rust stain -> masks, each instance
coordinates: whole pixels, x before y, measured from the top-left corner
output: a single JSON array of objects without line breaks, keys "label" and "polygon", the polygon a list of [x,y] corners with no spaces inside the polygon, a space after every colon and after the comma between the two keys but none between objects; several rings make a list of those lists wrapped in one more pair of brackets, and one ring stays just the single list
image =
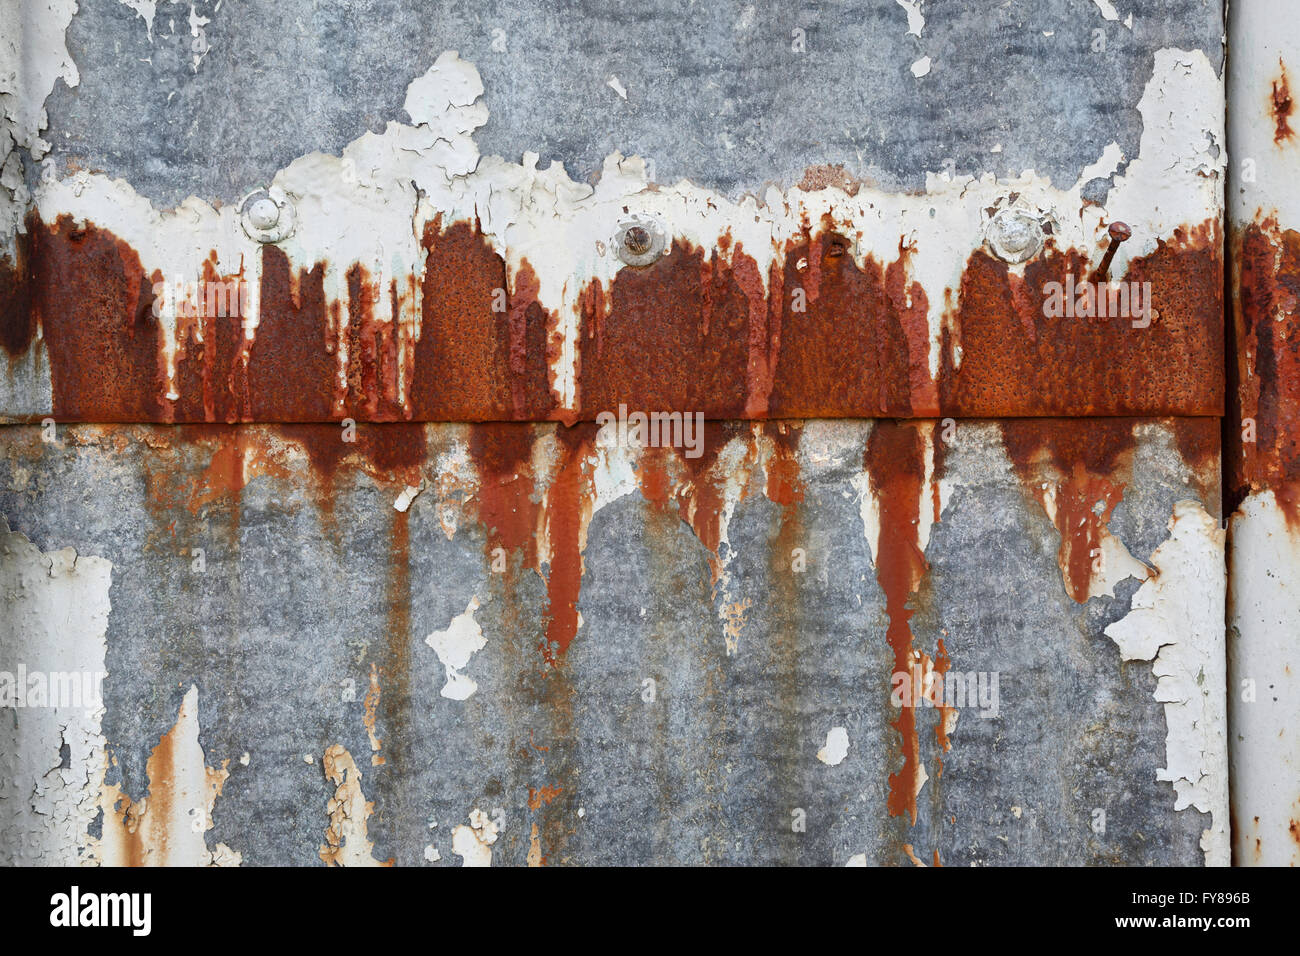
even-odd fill
[{"label": "rust stain", "polygon": [[1290,91],[1285,63],[1279,57],[1279,76],[1271,82],[1271,110],[1275,125],[1274,142],[1280,145],[1293,138],[1294,132],[1290,125],[1290,119],[1294,111],[1294,105]]},{"label": "rust stain", "polygon": [[532,425],[509,423],[483,423],[471,426],[469,452],[479,477],[478,516],[486,531],[485,558],[495,567],[497,548],[505,552],[507,581],[512,582],[518,566],[538,571],[538,534],[542,527],[543,512],[540,500],[534,498],[535,479],[532,463],[535,430]]},{"label": "rust stain", "polygon": [[334,417],[337,370],[337,337],[324,289],[325,263],[315,263],[311,269],[294,269],[284,251],[269,243],[261,248],[260,315],[254,347],[250,350],[247,369],[250,415],[256,421],[328,421]]},{"label": "rust stain", "polygon": [[558,663],[576,635],[578,626],[577,604],[581,588],[585,531],[591,513],[593,497],[591,455],[594,449],[595,427],[588,423],[569,428],[562,425],[556,428],[562,455],[559,468],[547,496],[545,520],[551,553],[547,577],[548,605],[546,615],[546,628],[542,650],[545,660],[552,665]]},{"label": "rust stain", "polygon": [[1126,418],[1097,418],[1081,428],[1078,422],[1056,419],[1008,419],[999,422],[1004,446],[1023,487],[1039,501],[1061,534],[1058,559],[1067,593],[1078,603],[1087,603],[1091,586],[1094,551],[1102,544],[1102,532],[1123,495],[1135,441],[1133,431],[1136,421]]},{"label": "rust stain", "polygon": [[540,788],[529,788],[527,802],[529,809],[535,811],[540,810],[543,805],[548,804],[563,792],[563,788],[555,785],[544,785]]},{"label": "rust stain", "polygon": [[[649,502],[662,508],[675,507],[682,521],[686,523],[709,553],[712,587],[718,584],[724,566],[720,554],[722,516],[725,505],[727,475],[719,465],[718,456],[729,441],[745,432],[744,423],[706,421],[700,457],[690,458],[682,448],[645,448],[635,463],[640,493]],[[795,463],[791,479],[797,482],[799,469]],[[756,450],[751,440],[749,459],[753,459]]]},{"label": "rust stain", "polygon": [[251,418],[251,393],[247,371],[249,356],[244,326],[249,317],[241,312],[247,298],[238,292],[246,280],[243,273],[221,274],[217,271],[217,254],[214,249],[204,263],[201,290],[191,299],[179,303],[177,309],[176,400],[172,410],[173,417],[180,421],[225,422],[232,423]]},{"label": "rust stain", "polygon": [[674,409],[703,412],[708,418],[739,418],[744,413],[749,342],[750,302],[736,275],[713,259],[705,262],[703,250],[675,241],[670,253],[645,269],[619,270],[607,295],[599,282],[591,282],[583,291],[584,301],[594,306],[585,312],[579,342],[579,404],[588,417],[617,408],[621,401],[638,410]]},{"label": "rust stain", "polygon": [[[27,352],[35,338],[37,327],[36,315],[31,306],[31,293],[33,286],[31,251],[31,236],[27,233],[20,233],[15,238],[15,254],[0,256],[0,348],[4,349],[10,362]],[[35,228],[36,222],[33,216],[27,219],[28,228]]]},{"label": "rust stain", "polygon": [[[949,290],[939,379],[929,375],[929,302],[910,266],[916,250],[901,242],[893,262],[856,261],[851,237],[827,220],[789,240],[765,274],[756,257],[724,233],[709,253],[682,241],[647,269],[621,269],[609,285],[594,281],[580,290],[576,406],[558,409],[554,368],[559,318],[538,300],[540,282],[527,260],[511,271],[470,222],[430,223],[422,238],[426,256],[419,273],[394,277],[383,291],[363,266],[347,264],[345,302],[331,301],[323,286],[328,263],[292,264],[279,247],[263,246],[256,330],[242,314],[179,317],[174,400],[168,398],[160,329],[151,288],[164,277],[146,274],[137,253],[110,232],[65,216],[48,225],[32,215],[16,256],[0,264],[0,342],[12,360],[44,342],[54,383],[53,414],[62,420],[155,422],[453,421],[589,420],[623,402],[634,408],[703,412],[708,418],[894,417],[1056,415],[1220,415],[1223,401],[1222,257],[1218,222],[1184,225],[1129,265],[1124,282],[1151,282],[1156,314],[1149,329],[1132,329],[1129,318],[1057,319],[1042,314],[1046,284],[1089,275],[1088,252],[1049,248],[1018,275],[980,249],[970,255],[957,290]],[[211,255],[196,280],[220,283],[249,280],[251,262],[223,275]],[[379,315],[382,290],[392,309]]]},{"label": "rust stain", "polygon": [[[913,637],[910,620],[914,611],[908,605],[928,567],[918,543],[918,525],[925,472],[924,457],[926,440],[918,424],[884,420],[874,424],[865,449],[864,462],[879,509],[879,534],[876,555],[876,577],[885,596],[888,625],[886,639],[894,655],[892,674],[911,674],[914,666]],[[888,811],[891,816],[906,816],[914,826],[917,817],[916,796],[920,786],[922,769],[914,706],[898,707],[898,718],[891,725],[899,735],[903,766],[889,777]]]},{"label": "rust stain", "polygon": [[1233,237],[1234,285],[1235,385],[1234,403],[1225,427],[1225,492],[1229,508],[1233,510],[1248,493],[1271,489],[1292,528],[1300,528],[1300,430],[1295,426],[1300,419],[1300,231],[1282,228],[1274,217],[1267,217],[1244,228]]},{"label": "rust stain", "polygon": [[[33,319],[40,327],[50,361],[54,415],[60,419],[98,422],[167,421],[171,410],[164,405],[165,383],[161,326],[154,314],[153,285],[157,278],[147,275],[135,250],[122,240],[88,222],[81,225],[65,214],[48,227],[33,217],[28,220],[31,247],[29,300]],[[21,328],[20,318],[6,321],[11,328]]]}]

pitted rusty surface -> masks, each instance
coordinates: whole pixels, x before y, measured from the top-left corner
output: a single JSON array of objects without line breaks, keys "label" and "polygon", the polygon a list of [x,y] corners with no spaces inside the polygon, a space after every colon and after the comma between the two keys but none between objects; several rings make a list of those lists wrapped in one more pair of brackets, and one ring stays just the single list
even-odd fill
[{"label": "pitted rusty surface", "polygon": [[1234,406],[1226,427],[1232,453],[1225,456],[1225,478],[1234,506],[1249,493],[1271,489],[1294,527],[1300,527],[1300,231],[1282,226],[1271,217],[1246,225],[1234,238],[1235,307]]},{"label": "pitted rusty surface", "polygon": [[[538,286],[526,259],[515,273],[466,223],[432,224],[424,236],[424,272],[392,280],[387,299],[394,314],[376,316],[377,287],[363,266],[348,268],[346,302],[330,301],[322,285],[325,263],[291,263],[274,245],[262,248],[257,329],[245,332],[248,315],[200,316],[177,320],[175,396],[167,396],[161,330],[152,290],[161,275],[146,276],[134,251],[107,232],[65,216],[51,225],[29,219],[29,237],[0,279],[6,293],[1,341],[12,362],[34,348],[47,352],[53,386],[53,417],[60,421],[147,422],[496,421],[587,420],[616,407],[702,412],[710,419],[957,416],[1220,415],[1223,401],[1222,263],[1217,223],[1179,229],[1153,252],[1130,262],[1121,283],[1151,283],[1151,326],[1137,329],[1129,317],[1049,318],[1045,300],[1051,283],[1085,282],[1093,267],[1085,254],[1051,245],[1019,273],[980,249],[970,255],[959,288],[946,290],[940,375],[929,375],[929,302],[920,284],[908,278],[909,247],[890,263],[855,262],[849,238],[827,229],[792,243],[767,277],[729,234],[717,239],[727,259],[682,244],[647,269],[623,268],[608,289],[593,281],[581,296],[575,408],[560,408],[553,379],[555,317],[537,300]],[[219,275],[210,259],[203,278],[211,284],[257,281],[250,265],[239,275]],[[421,304],[418,331],[395,319],[419,287]]]}]

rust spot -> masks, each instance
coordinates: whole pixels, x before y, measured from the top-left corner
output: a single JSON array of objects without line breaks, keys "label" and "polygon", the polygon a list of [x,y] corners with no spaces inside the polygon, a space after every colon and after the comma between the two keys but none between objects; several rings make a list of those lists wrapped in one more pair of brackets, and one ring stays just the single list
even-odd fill
[{"label": "rust spot", "polygon": [[1234,328],[1236,348],[1234,413],[1225,425],[1225,469],[1227,504],[1234,509],[1250,491],[1272,490],[1291,527],[1300,528],[1300,406],[1300,231],[1281,228],[1274,217],[1253,223],[1234,236],[1233,255],[1235,278]]},{"label": "rust spot", "polygon": [[[1076,602],[1085,603],[1089,597],[1095,552],[1101,545],[1103,532],[1115,507],[1122,499],[1134,443],[1134,420],[1125,418],[1098,418],[1085,425],[1066,419],[1010,419],[999,422],[1006,451],[1025,489],[1032,494],[1047,511],[1061,535],[1058,559],[1067,591]],[[1050,503],[1047,491],[1054,489]]]},{"label": "rust spot", "polygon": [[1289,88],[1288,78],[1284,62],[1279,58],[1279,77],[1272,81],[1271,102],[1271,109],[1275,124],[1275,143],[1280,145],[1293,137],[1294,133],[1290,126],[1290,118],[1294,111],[1294,105]]},{"label": "rust spot", "polygon": [[530,810],[537,811],[544,805],[549,804],[564,791],[562,787],[550,785],[544,785],[540,788],[528,788],[528,806]]},{"label": "rust spot", "polygon": [[[911,675],[913,667],[913,636],[910,623],[913,610],[907,606],[928,567],[918,542],[918,525],[925,472],[924,461],[925,439],[918,424],[884,420],[875,423],[866,446],[864,462],[879,509],[879,534],[876,555],[876,577],[885,596],[888,625],[886,638],[894,656],[892,674]],[[920,783],[921,761],[914,706],[899,707],[897,720],[890,725],[899,733],[903,766],[889,777],[888,811],[891,816],[907,816],[914,826],[917,817],[916,798]]]},{"label": "rust spot", "polygon": [[850,196],[856,196],[862,184],[849,173],[842,164],[812,165],[806,169],[798,187],[805,191],[815,191],[828,188],[838,188]]}]

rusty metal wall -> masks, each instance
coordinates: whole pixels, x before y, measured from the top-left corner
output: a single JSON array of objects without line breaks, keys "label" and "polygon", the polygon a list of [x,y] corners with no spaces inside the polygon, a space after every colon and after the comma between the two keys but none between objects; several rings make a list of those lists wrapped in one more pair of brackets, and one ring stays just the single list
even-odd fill
[{"label": "rusty metal wall", "polygon": [[[595,4],[128,4],[6,1],[4,128],[1,415],[0,675],[103,674],[102,697],[60,708],[24,689],[0,713],[0,859],[7,863],[416,865],[453,863],[1226,864],[1230,857],[1221,416],[1240,378],[1224,364],[1224,20],[1211,1],[960,5],[878,0],[799,11],[745,2],[613,12]],[[673,447],[644,447],[626,427],[635,413],[677,413]]]}]

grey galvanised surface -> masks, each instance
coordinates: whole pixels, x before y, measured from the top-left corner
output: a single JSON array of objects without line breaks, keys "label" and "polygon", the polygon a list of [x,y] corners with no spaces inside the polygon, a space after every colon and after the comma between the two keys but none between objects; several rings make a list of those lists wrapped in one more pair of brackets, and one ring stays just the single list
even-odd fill
[{"label": "grey galvanised surface", "polygon": [[[1096,4],[1072,1],[920,3],[926,21],[919,36],[908,34],[908,13],[894,0],[790,4],[736,0],[704,4],[665,0],[616,5],[587,1],[534,3],[365,0],[158,4],[151,35],[133,9],[112,0],[86,0],[71,23],[66,39],[82,79],[76,90],[58,84],[47,103],[52,159],[124,178],[162,207],[192,194],[232,202],[297,156],[316,149],[333,153],[365,131],[399,117],[405,89],[443,50],[454,49],[480,69],[493,117],[478,139],[481,150],[516,162],[526,150],[565,164],[575,179],[591,178],[614,149],[652,159],[661,182],[682,178],[732,194],[770,182],[798,183],[809,165],[838,164],[889,189],[920,190],[927,172],[1014,175],[1031,168],[1066,186],[1114,140],[1130,158],[1136,155],[1142,120],[1136,109],[1158,48],[1203,49],[1218,71],[1222,64],[1222,3],[1217,0],[1147,0],[1117,4],[1122,20],[1105,20]],[[918,80],[910,66],[928,55],[933,69]],[[190,10],[208,21],[191,32]],[[195,42],[208,46],[195,69]],[[608,85],[613,76],[627,99]]]},{"label": "grey galvanised surface", "polygon": [[[928,864],[935,852],[945,865],[1082,863],[1199,864],[1208,814],[1174,810],[1173,787],[1155,778],[1165,761],[1166,722],[1148,662],[1124,662],[1103,628],[1128,614],[1136,580],[1080,605],[1066,594],[1058,561],[1059,533],[1009,465],[996,425],[963,424],[945,459],[953,491],[925,551],[930,571],[912,600],[914,644],[931,655],[942,634],[956,671],[1000,672],[998,717],[961,712],[938,778],[934,710],[917,710],[922,758],[932,771],[917,800],[917,825],[886,813],[887,779],[900,762],[889,692],[888,618],[854,488],[871,422],[805,425],[801,459],[805,501],[789,512],[757,490],[739,501],[730,522],[727,596],[711,593],[709,554],[687,524],[633,492],[603,505],[589,523],[579,608],[583,621],[561,667],[548,668],[539,652],[547,590],[539,573],[493,574],[473,498],[421,494],[404,517],[392,507],[401,483],[373,479],[345,462],[324,511],[309,468],[255,476],[239,494],[165,502],[168,489],[203,489],[217,443],[167,427],[69,428],[47,444],[37,428],[11,426],[0,466],[0,514],[42,549],[69,546],[113,562],[103,733],[116,764],[108,774],[133,801],[147,795],[146,757],[172,725],[187,687],[198,685],[201,742],[208,767],[229,759],[230,776],[214,805],[207,845],[229,844],[247,864],[317,864],[332,792],[318,762],[326,747],[341,743],[361,766],[374,859],[421,864],[428,845],[452,863],[451,829],[477,807],[504,820],[492,863],[524,863],[534,822],[549,863],[835,863],[863,853],[869,863],[908,864],[904,843]],[[1174,502],[1196,496],[1168,428],[1139,426],[1130,481],[1108,527],[1144,563],[1165,537]],[[440,696],[445,671],[424,638],[464,611],[474,596],[486,644],[462,670],[479,688],[463,702]],[[374,730],[386,764],[372,767],[362,699],[373,663],[384,677]],[[425,426],[430,462],[469,438],[466,426]],[[720,601],[752,602],[732,655],[719,611]],[[815,757],[832,725],[848,729],[849,754],[835,767]],[[0,801],[10,836],[35,823],[10,801]],[[243,426],[252,446],[279,434],[273,426]],[[789,548],[807,549],[807,572],[791,573]],[[409,527],[409,563],[394,548],[399,524]],[[530,789],[560,787],[559,794],[529,809]],[[462,513],[453,538],[443,531],[446,506]],[[794,809],[806,811],[807,832],[791,832]],[[193,570],[191,549],[205,549],[205,570]],[[643,700],[644,679],[656,681],[655,701]]]}]

